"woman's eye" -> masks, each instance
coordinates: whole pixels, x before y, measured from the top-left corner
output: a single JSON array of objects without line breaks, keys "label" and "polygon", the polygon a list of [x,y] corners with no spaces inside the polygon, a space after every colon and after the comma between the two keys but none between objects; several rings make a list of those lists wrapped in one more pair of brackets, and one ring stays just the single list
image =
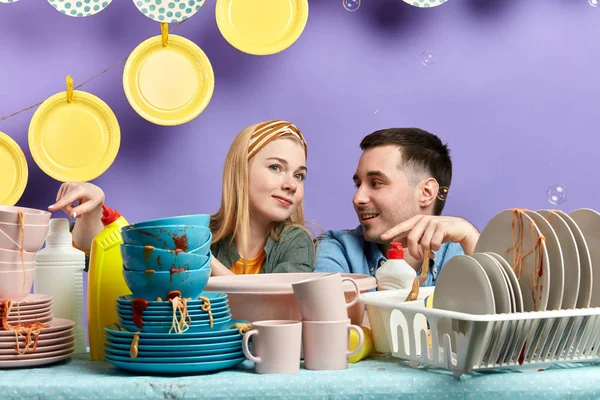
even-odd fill
[{"label": "woman's eye", "polygon": [[275,164],[268,167],[271,169],[271,170],[279,172],[282,171],[282,167],[279,165]]},{"label": "woman's eye", "polygon": [[296,174],[295,177],[297,180],[302,181],[306,180],[306,176],[303,174]]}]

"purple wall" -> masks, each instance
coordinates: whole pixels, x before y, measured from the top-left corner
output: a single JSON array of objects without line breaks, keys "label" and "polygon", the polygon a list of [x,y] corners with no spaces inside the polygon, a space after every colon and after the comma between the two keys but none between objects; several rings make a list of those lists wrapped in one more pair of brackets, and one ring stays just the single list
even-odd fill
[{"label": "purple wall", "polygon": [[[311,0],[309,22],[299,41],[281,54],[264,57],[249,56],[236,50],[223,39],[215,25],[214,0],[208,0],[205,7],[175,32],[196,42],[206,52],[214,67],[216,80],[215,93],[207,110],[192,122],[178,127],[159,127],[146,122],[131,109],[122,90],[122,64],[85,86],[84,90],[99,96],[111,106],[120,121],[122,136],[121,150],[113,166],[95,182],[106,190],[108,205],[117,208],[131,221],[185,213],[215,212],[219,203],[222,165],[229,144],[240,129],[252,123],[273,118],[290,119],[304,131],[309,145],[309,174],[306,190],[307,216],[325,229],[350,228],[357,224],[351,203],[354,190],[351,178],[360,154],[359,139],[374,130],[394,126],[418,126],[436,133],[451,145],[456,171],[445,214],[466,216],[480,228],[501,209],[516,207],[547,208],[546,187],[558,183],[568,188],[568,200],[559,206],[568,211],[581,207],[599,208],[600,188],[593,176],[599,172],[595,156],[600,141],[599,78],[600,8],[591,8],[586,0],[523,1],[519,0],[454,0],[434,9],[419,9],[397,0],[364,0],[358,12],[345,12],[340,0]],[[114,0],[106,10],[90,18],[71,18],[60,14],[43,0],[25,0],[12,4],[0,4],[0,118],[64,90],[65,75],[70,74],[77,84],[128,55],[143,39],[160,34],[159,25],[140,14],[130,0]],[[0,123],[0,130],[10,135],[26,150],[31,178],[19,205],[43,208],[52,203],[60,183],[43,174],[28,154],[27,131],[34,109]],[[420,63],[423,51],[432,51],[436,64],[427,68]]]}]

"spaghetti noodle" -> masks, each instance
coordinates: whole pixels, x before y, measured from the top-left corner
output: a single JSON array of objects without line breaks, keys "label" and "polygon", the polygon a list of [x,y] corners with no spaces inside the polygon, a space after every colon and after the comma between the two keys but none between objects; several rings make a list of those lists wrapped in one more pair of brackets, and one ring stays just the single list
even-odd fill
[{"label": "spaghetti noodle", "polygon": [[138,353],[139,333],[137,332],[133,334],[133,339],[130,346],[130,358],[134,359],[137,358],[138,354]]},{"label": "spaghetti noodle", "polygon": [[198,298],[199,300],[203,300],[203,304],[201,307],[202,311],[204,311],[208,313],[209,317],[209,323],[210,328],[213,328],[213,317],[211,307],[210,299],[204,296],[199,296]]},{"label": "spaghetti noodle", "polygon": [[421,274],[419,278],[415,278],[411,290],[405,299],[405,302],[417,300],[418,298],[419,290],[420,286],[424,283],[429,273],[429,265],[430,263],[429,250],[426,250],[423,255],[423,261],[421,270]]},{"label": "spaghetti noodle", "polygon": [[241,323],[241,322],[233,325],[233,329],[234,328],[238,329],[238,333],[241,335],[251,330],[252,330],[252,325],[249,323]]},{"label": "spaghetti noodle", "polygon": [[[189,328],[192,321],[187,308],[187,299],[177,296],[168,300],[172,303],[173,313],[172,326],[169,331],[169,334],[173,332],[180,334],[186,332]],[[178,309],[180,312],[181,316],[178,320],[177,313]]]},{"label": "spaghetti noodle", "polygon": [[[39,335],[42,329],[50,327],[49,325],[38,322],[28,323],[20,323],[20,311],[17,303],[18,319],[18,324],[14,326],[8,323],[8,317],[14,303],[10,300],[3,300],[2,303],[3,307],[2,324],[2,329],[15,332],[16,344],[14,348],[19,355],[24,355],[28,352],[34,352],[37,347]],[[19,343],[19,338],[25,338],[25,347],[21,351]],[[32,335],[33,337],[33,344],[32,341]]]},{"label": "spaghetti noodle", "polygon": [[22,266],[23,274],[23,283],[22,290],[25,291],[26,281],[27,281],[26,276],[24,260],[24,252],[25,244],[24,246],[25,232],[24,228],[25,224],[25,214],[21,211],[17,211],[20,228],[21,238],[21,242],[20,246],[19,255]]},{"label": "spaghetti noodle", "polygon": [[512,215],[512,247],[506,250],[504,254],[506,256],[509,252],[513,252],[512,268],[520,281],[523,270],[526,265],[526,258],[533,254],[533,262],[532,275],[529,281],[529,286],[532,293],[532,297],[535,310],[537,302],[536,294],[539,293],[540,299],[542,288],[539,284],[540,279],[543,275],[543,247],[542,243],[545,243],[545,237],[537,232],[535,224],[531,223],[531,241],[533,245],[531,250],[524,252],[524,231],[523,212],[525,209],[514,208]]}]

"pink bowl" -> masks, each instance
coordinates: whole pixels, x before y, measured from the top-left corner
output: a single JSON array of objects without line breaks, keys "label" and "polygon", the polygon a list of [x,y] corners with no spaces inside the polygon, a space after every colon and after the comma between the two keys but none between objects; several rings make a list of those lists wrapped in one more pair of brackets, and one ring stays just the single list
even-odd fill
[{"label": "pink bowl", "polygon": [[29,295],[32,288],[34,277],[34,269],[30,269],[23,271],[22,270],[16,271],[0,271],[0,300],[7,300],[20,301]]},{"label": "pink bowl", "polygon": [[0,262],[0,272],[7,271],[23,271],[23,269],[27,270],[32,269],[34,269],[35,265],[35,262],[30,262],[22,264],[19,260],[18,262],[14,262],[8,263],[4,262]]},{"label": "pink bowl", "polygon": [[[233,319],[243,319],[251,321],[272,320],[276,319],[285,320],[301,320],[301,315],[297,305],[294,293],[291,284],[310,278],[329,275],[325,273],[285,273],[281,274],[233,275],[211,277],[204,291],[227,293]],[[374,277],[362,274],[342,274],[342,277],[349,277],[355,280],[361,292],[364,293],[371,289],[376,288],[376,281]],[[353,324],[361,325],[365,305],[358,302],[348,309],[348,315]],[[349,282],[344,282],[345,299],[348,303],[354,296],[354,286]]]},{"label": "pink bowl", "polygon": [[0,205],[0,223],[13,223],[17,224],[19,221],[17,212],[20,211],[25,214],[25,224],[38,225],[44,225],[49,224],[51,213],[47,211],[35,209],[21,207],[11,206],[4,206]]},{"label": "pink bowl", "polygon": [[[0,248],[0,263],[21,263],[20,255],[20,251],[16,250],[12,250]],[[29,252],[25,251],[23,254],[23,261],[26,263],[35,262],[35,252]]]},{"label": "pink bowl", "polygon": [[[0,249],[16,250],[20,250],[21,242],[21,228],[19,224],[5,223],[0,222]],[[24,249],[28,252],[37,252],[42,246],[49,228],[49,224],[43,225],[31,225],[25,224],[24,228],[25,234]]]}]

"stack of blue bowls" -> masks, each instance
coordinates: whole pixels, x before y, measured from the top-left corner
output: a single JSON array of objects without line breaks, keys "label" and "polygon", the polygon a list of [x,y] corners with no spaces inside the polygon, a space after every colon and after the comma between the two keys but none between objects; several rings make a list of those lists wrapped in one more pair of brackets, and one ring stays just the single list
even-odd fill
[{"label": "stack of blue bowls", "polygon": [[[248,321],[232,320],[227,295],[223,293],[211,293],[203,292],[210,276],[211,245],[212,237],[209,227],[210,215],[202,214],[159,219],[130,225],[121,229],[123,241],[121,252],[123,260],[123,274],[132,294],[118,298],[116,306],[120,325],[106,327],[105,357],[108,362],[120,368],[137,372],[169,374],[208,372],[235,367],[246,359],[242,351],[242,335],[237,324],[248,324]],[[173,309],[173,302],[167,301],[176,294],[186,299],[187,315],[185,327],[177,323],[182,317],[181,308]],[[210,302],[210,312],[207,306],[206,301]]]},{"label": "stack of blue bowls", "polygon": [[123,227],[121,231],[123,242],[120,247],[123,260],[123,275],[134,297],[148,300],[167,299],[169,292],[180,291],[181,297],[195,299],[202,294],[210,276],[211,245],[212,235],[209,228],[210,216],[206,214],[173,217],[147,221]]}]

